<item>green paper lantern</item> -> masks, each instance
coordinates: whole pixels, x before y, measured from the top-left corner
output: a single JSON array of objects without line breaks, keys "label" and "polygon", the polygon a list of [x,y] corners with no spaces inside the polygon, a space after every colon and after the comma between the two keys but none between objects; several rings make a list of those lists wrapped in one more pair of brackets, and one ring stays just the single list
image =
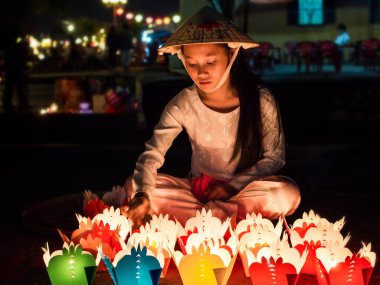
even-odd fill
[{"label": "green paper lantern", "polygon": [[91,285],[93,283],[97,269],[97,264],[93,256],[89,252],[83,251],[81,246],[77,245],[64,243],[62,250],[55,251],[50,256],[49,248],[42,248],[45,253],[43,257],[46,265],[48,274],[52,285]]}]

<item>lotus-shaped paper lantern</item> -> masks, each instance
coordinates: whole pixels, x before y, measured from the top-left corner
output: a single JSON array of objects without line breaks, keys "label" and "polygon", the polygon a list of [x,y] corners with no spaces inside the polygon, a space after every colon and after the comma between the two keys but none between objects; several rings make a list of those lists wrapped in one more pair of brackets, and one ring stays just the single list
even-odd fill
[{"label": "lotus-shaped paper lantern", "polygon": [[42,248],[44,252],[43,258],[47,269],[50,280],[53,285],[92,285],[100,258],[96,260],[95,259],[92,254],[82,250],[81,246],[77,245],[64,243],[62,250],[55,251],[51,254],[47,243],[46,248]]},{"label": "lotus-shaped paper lantern", "polygon": [[[125,240],[127,236],[131,231],[131,225],[128,219],[121,213],[120,208],[118,208],[114,209],[114,207],[110,207],[112,208],[106,209],[101,213],[97,214],[92,220],[92,223],[100,223],[102,220],[104,224],[108,224],[110,225],[110,229],[113,230],[120,229],[119,234],[122,239]],[[82,218],[78,215],[78,220],[79,220]]]},{"label": "lotus-shaped paper lantern", "polygon": [[283,221],[280,217],[279,221],[276,226],[274,226],[271,220],[262,217],[262,216],[259,212],[258,214],[252,213],[251,214],[247,213],[246,218],[242,220],[238,223],[236,227],[235,232],[239,238],[240,239],[242,234],[246,232],[249,232],[249,228],[256,227],[260,225],[262,226],[266,226],[271,232],[273,232],[279,237],[281,236],[283,224]]},{"label": "lotus-shaped paper lantern", "polygon": [[105,192],[102,198],[105,204],[112,206],[116,208],[121,206],[125,204],[127,200],[127,193],[124,188],[125,187],[117,186],[113,186],[111,191]]},{"label": "lotus-shaped paper lantern", "polygon": [[162,277],[165,277],[171,258],[171,252],[173,252],[176,244],[176,235],[177,225],[173,220],[169,220],[169,216],[167,215],[164,216],[160,215],[159,216],[153,215],[151,221],[140,227],[139,230],[133,232],[133,233],[128,240],[128,243],[136,244],[137,243],[141,244],[151,250],[156,258],[158,253],[158,247],[161,247],[162,251],[164,255],[165,263],[162,272]]},{"label": "lotus-shaped paper lantern", "polygon": [[[90,252],[95,256],[99,253],[97,249],[101,244],[104,252],[112,261],[117,252],[118,252],[122,249],[121,242],[125,240],[130,231],[130,225],[129,220],[120,213],[120,209],[114,210],[112,206],[110,209],[107,209],[101,214],[96,215],[93,219],[87,218],[77,215],[77,217],[79,224],[79,228],[74,231],[71,236],[71,240],[60,232],[63,241],[68,242],[72,241],[76,244],[80,244],[82,248]],[[99,270],[105,270],[104,266],[99,266]]]},{"label": "lotus-shaped paper lantern", "polygon": [[83,211],[86,216],[90,218],[92,218],[98,214],[98,213],[102,213],[104,209],[108,208],[110,207],[103,202],[96,194],[94,194],[89,190],[85,190],[84,195],[83,193],[84,198],[83,203]]},{"label": "lotus-shaped paper lantern", "polygon": [[339,243],[335,243],[331,244],[327,243],[325,247],[317,248],[316,253],[317,257],[326,269],[329,275],[330,285],[347,285],[351,284],[360,285],[367,285],[373,270],[376,258],[375,253],[371,251],[371,244],[363,245],[358,254],[354,254],[347,248],[341,247]]},{"label": "lotus-shaped paper lantern", "polygon": [[300,273],[297,285],[309,284],[309,283],[321,285],[344,285],[348,284],[367,285],[369,281],[373,268],[375,260],[375,255],[371,250],[371,245],[364,245],[359,254],[353,254],[346,246],[351,236],[344,237],[340,232],[345,222],[344,218],[336,222],[332,223],[325,219],[321,218],[312,211],[308,214],[304,213],[303,218],[295,221],[291,231],[291,245],[301,253],[309,251],[304,265]]},{"label": "lotus-shaped paper lantern", "polygon": [[246,215],[246,219],[242,220],[238,223],[235,231],[235,235],[239,238],[239,253],[243,266],[246,277],[250,277],[248,257],[247,254],[253,254],[253,256],[257,256],[258,251],[264,247],[268,247],[272,244],[279,243],[282,230],[283,221],[281,218],[275,227],[269,219],[267,219],[262,217],[261,213],[257,214],[252,213]]},{"label": "lotus-shaped paper lantern", "polygon": [[214,284],[223,285],[227,283],[237,256],[237,240],[231,229],[230,218],[223,222],[218,218],[212,216],[211,211],[202,210],[196,212],[196,216],[188,220],[184,228],[178,222],[177,234],[181,251],[177,251],[172,254],[177,267],[179,271],[184,284],[206,284],[210,285]]},{"label": "lotus-shaped paper lantern", "polygon": [[161,213],[158,217],[157,215],[152,215],[152,219],[149,222],[150,228],[155,230],[156,232],[160,232],[164,233],[166,237],[168,242],[167,246],[174,249],[175,245],[176,245],[177,233],[177,229],[178,225],[174,221],[169,219],[169,215],[167,215],[163,216]]},{"label": "lotus-shaped paper lantern", "polygon": [[304,264],[307,254],[306,250],[302,255],[295,249],[290,247],[286,233],[281,242],[279,238],[276,242],[269,243],[269,246],[261,247],[255,255],[251,250],[246,251],[248,269],[249,267],[249,273],[253,285],[270,284],[279,284],[283,285],[292,284],[297,280],[300,271]]},{"label": "lotus-shaped paper lantern", "polygon": [[86,217],[93,218],[98,214],[103,212],[106,209],[111,207],[118,208],[126,203],[127,199],[127,194],[123,187],[118,186],[114,186],[111,191],[105,193],[101,199],[97,196],[99,195],[93,193],[89,190],[85,190],[83,197],[84,197],[83,202],[83,211]]},{"label": "lotus-shaped paper lantern", "polygon": [[133,246],[125,249],[117,253],[113,262],[103,253],[101,247],[98,248],[100,256],[105,264],[112,279],[115,285],[157,285],[159,281],[163,264],[163,255],[159,255],[159,261],[146,247],[136,246],[138,247]]},{"label": "lotus-shaped paper lantern", "polygon": [[204,208],[202,208],[201,211],[196,211],[195,217],[188,219],[185,225],[184,232],[192,231],[196,228],[200,232],[208,233],[210,235],[217,234],[223,236],[230,227],[230,218],[228,218],[223,222],[218,218],[213,216],[211,210],[208,211]]},{"label": "lotus-shaped paper lantern", "polygon": [[230,235],[230,231],[226,232],[231,228],[231,219],[227,218],[223,223],[219,218],[213,216],[211,210],[207,211],[203,207],[201,211],[196,211],[196,216],[188,219],[184,227],[177,221],[177,234],[179,245],[184,253],[184,245],[186,245],[188,237],[193,233],[196,233],[202,236],[203,239],[207,239],[212,238],[216,239],[223,238],[226,240]]},{"label": "lotus-shaped paper lantern", "polygon": [[194,245],[190,246],[189,243],[186,247],[187,254],[184,255],[180,250],[173,253],[173,258],[180,273],[183,284],[188,285],[194,284],[201,285],[226,285],[232,271],[237,255],[236,248],[234,253],[233,247],[222,245],[218,241],[211,238],[207,244],[204,242],[199,244],[198,247]]}]

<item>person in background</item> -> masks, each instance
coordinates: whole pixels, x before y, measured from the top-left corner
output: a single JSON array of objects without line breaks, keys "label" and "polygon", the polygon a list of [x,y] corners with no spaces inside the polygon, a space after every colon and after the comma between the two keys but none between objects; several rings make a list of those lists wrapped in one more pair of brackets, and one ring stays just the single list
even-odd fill
[{"label": "person in background", "polygon": [[120,39],[121,57],[121,63],[122,67],[126,70],[130,70],[129,69],[131,62],[133,48],[132,39],[132,34],[129,28],[128,23],[124,22],[122,26],[122,31],[120,35]]},{"label": "person in background", "polygon": [[[121,211],[132,221],[135,228],[148,220],[151,214],[166,214],[184,224],[201,209],[211,210],[213,215],[223,220],[230,216],[233,222],[244,219],[247,213],[261,213],[264,217],[272,219],[291,214],[296,210],[300,202],[300,192],[295,182],[287,177],[274,174],[285,165],[285,141],[279,111],[274,96],[248,68],[241,49],[259,46],[255,42],[210,6],[205,6],[178,29],[159,50],[165,53],[177,54],[194,84],[184,89],[167,104],[150,140],[146,141],[145,150],[139,157],[133,175],[126,180],[125,187],[129,202]],[[175,139],[184,128],[192,145],[191,173],[185,178],[180,178],[156,172],[164,163],[166,153]]]},{"label": "person in background", "polygon": [[116,51],[117,53],[119,39],[117,33],[116,34],[116,29],[114,25],[111,25],[109,29],[109,31],[106,37],[106,44],[108,55],[108,63],[110,68],[112,68],[116,67]]},{"label": "person in background", "polygon": [[340,47],[342,47],[346,45],[350,42],[350,36],[347,32],[347,29],[345,24],[339,24],[337,27],[338,33],[337,37],[336,37],[334,42]]},{"label": "person in background", "polygon": [[75,36],[70,35],[69,38],[70,45],[67,62],[67,70],[72,71],[76,71],[82,69],[83,61],[83,56],[84,56],[83,52],[82,45],[76,43],[74,37]]},{"label": "person in background", "polygon": [[[337,46],[336,55],[337,61],[342,62],[344,61],[344,52],[343,48],[347,46],[349,46],[348,45],[350,41],[350,37],[346,30],[347,30],[346,25],[344,24],[340,24],[337,26],[338,34],[338,35],[334,41]],[[350,49],[350,54],[354,53],[353,52],[351,46]],[[340,70],[340,66],[338,69]],[[352,55],[349,56],[352,57]]]},{"label": "person in background", "polygon": [[22,35],[19,29],[16,28],[10,29],[3,35],[5,39],[4,56],[4,66],[5,78],[3,99],[2,97],[4,112],[14,112],[15,110],[13,104],[13,96],[15,92],[17,92],[18,98],[18,112],[24,112],[29,111],[29,105],[27,83],[27,63],[29,55],[29,50],[28,43],[24,35]]},{"label": "person in background", "polygon": [[158,63],[157,64],[158,51],[159,50],[157,50],[159,46],[158,39],[156,39],[154,38],[150,44],[148,46],[149,50],[149,54],[148,65],[154,67],[156,67]]}]

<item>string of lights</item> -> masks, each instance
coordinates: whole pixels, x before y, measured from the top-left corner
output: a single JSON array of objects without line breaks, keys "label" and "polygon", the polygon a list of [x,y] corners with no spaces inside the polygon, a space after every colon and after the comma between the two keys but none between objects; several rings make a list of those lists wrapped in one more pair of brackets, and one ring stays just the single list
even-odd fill
[{"label": "string of lights", "polygon": [[119,18],[121,19],[125,19],[129,21],[134,21],[138,23],[142,23],[144,22],[149,25],[155,24],[158,25],[168,25],[171,23],[178,24],[181,20],[181,16],[177,14],[172,16],[153,17],[149,15],[145,16],[141,13],[136,13],[131,11],[127,11],[125,8],[127,5],[128,0],[102,0],[103,4],[108,7],[113,7],[113,24],[116,25]]}]

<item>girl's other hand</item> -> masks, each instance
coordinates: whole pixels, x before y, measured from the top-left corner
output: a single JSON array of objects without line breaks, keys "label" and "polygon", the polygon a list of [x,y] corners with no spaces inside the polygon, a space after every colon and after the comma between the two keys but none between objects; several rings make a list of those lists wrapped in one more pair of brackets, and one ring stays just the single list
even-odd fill
[{"label": "girl's other hand", "polygon": [[150,201],[148,197],[145,193],[143,195],[139,195],[139,193],[138,193],[130,200],[128,206],[128,210],[125,212],[128,217],[132,222],[132,227],[133,229],[137,229],[144,223],[148,222],[150,219],[151,205]]},{"label": "girl's other hand", "polygon": [[239,191],[230,185],[228,184],[224,184],[220,185],[215,185],[208,188],[204,193],[208,199],[209,200],[220,200],[225,201],[236,195]]}]

